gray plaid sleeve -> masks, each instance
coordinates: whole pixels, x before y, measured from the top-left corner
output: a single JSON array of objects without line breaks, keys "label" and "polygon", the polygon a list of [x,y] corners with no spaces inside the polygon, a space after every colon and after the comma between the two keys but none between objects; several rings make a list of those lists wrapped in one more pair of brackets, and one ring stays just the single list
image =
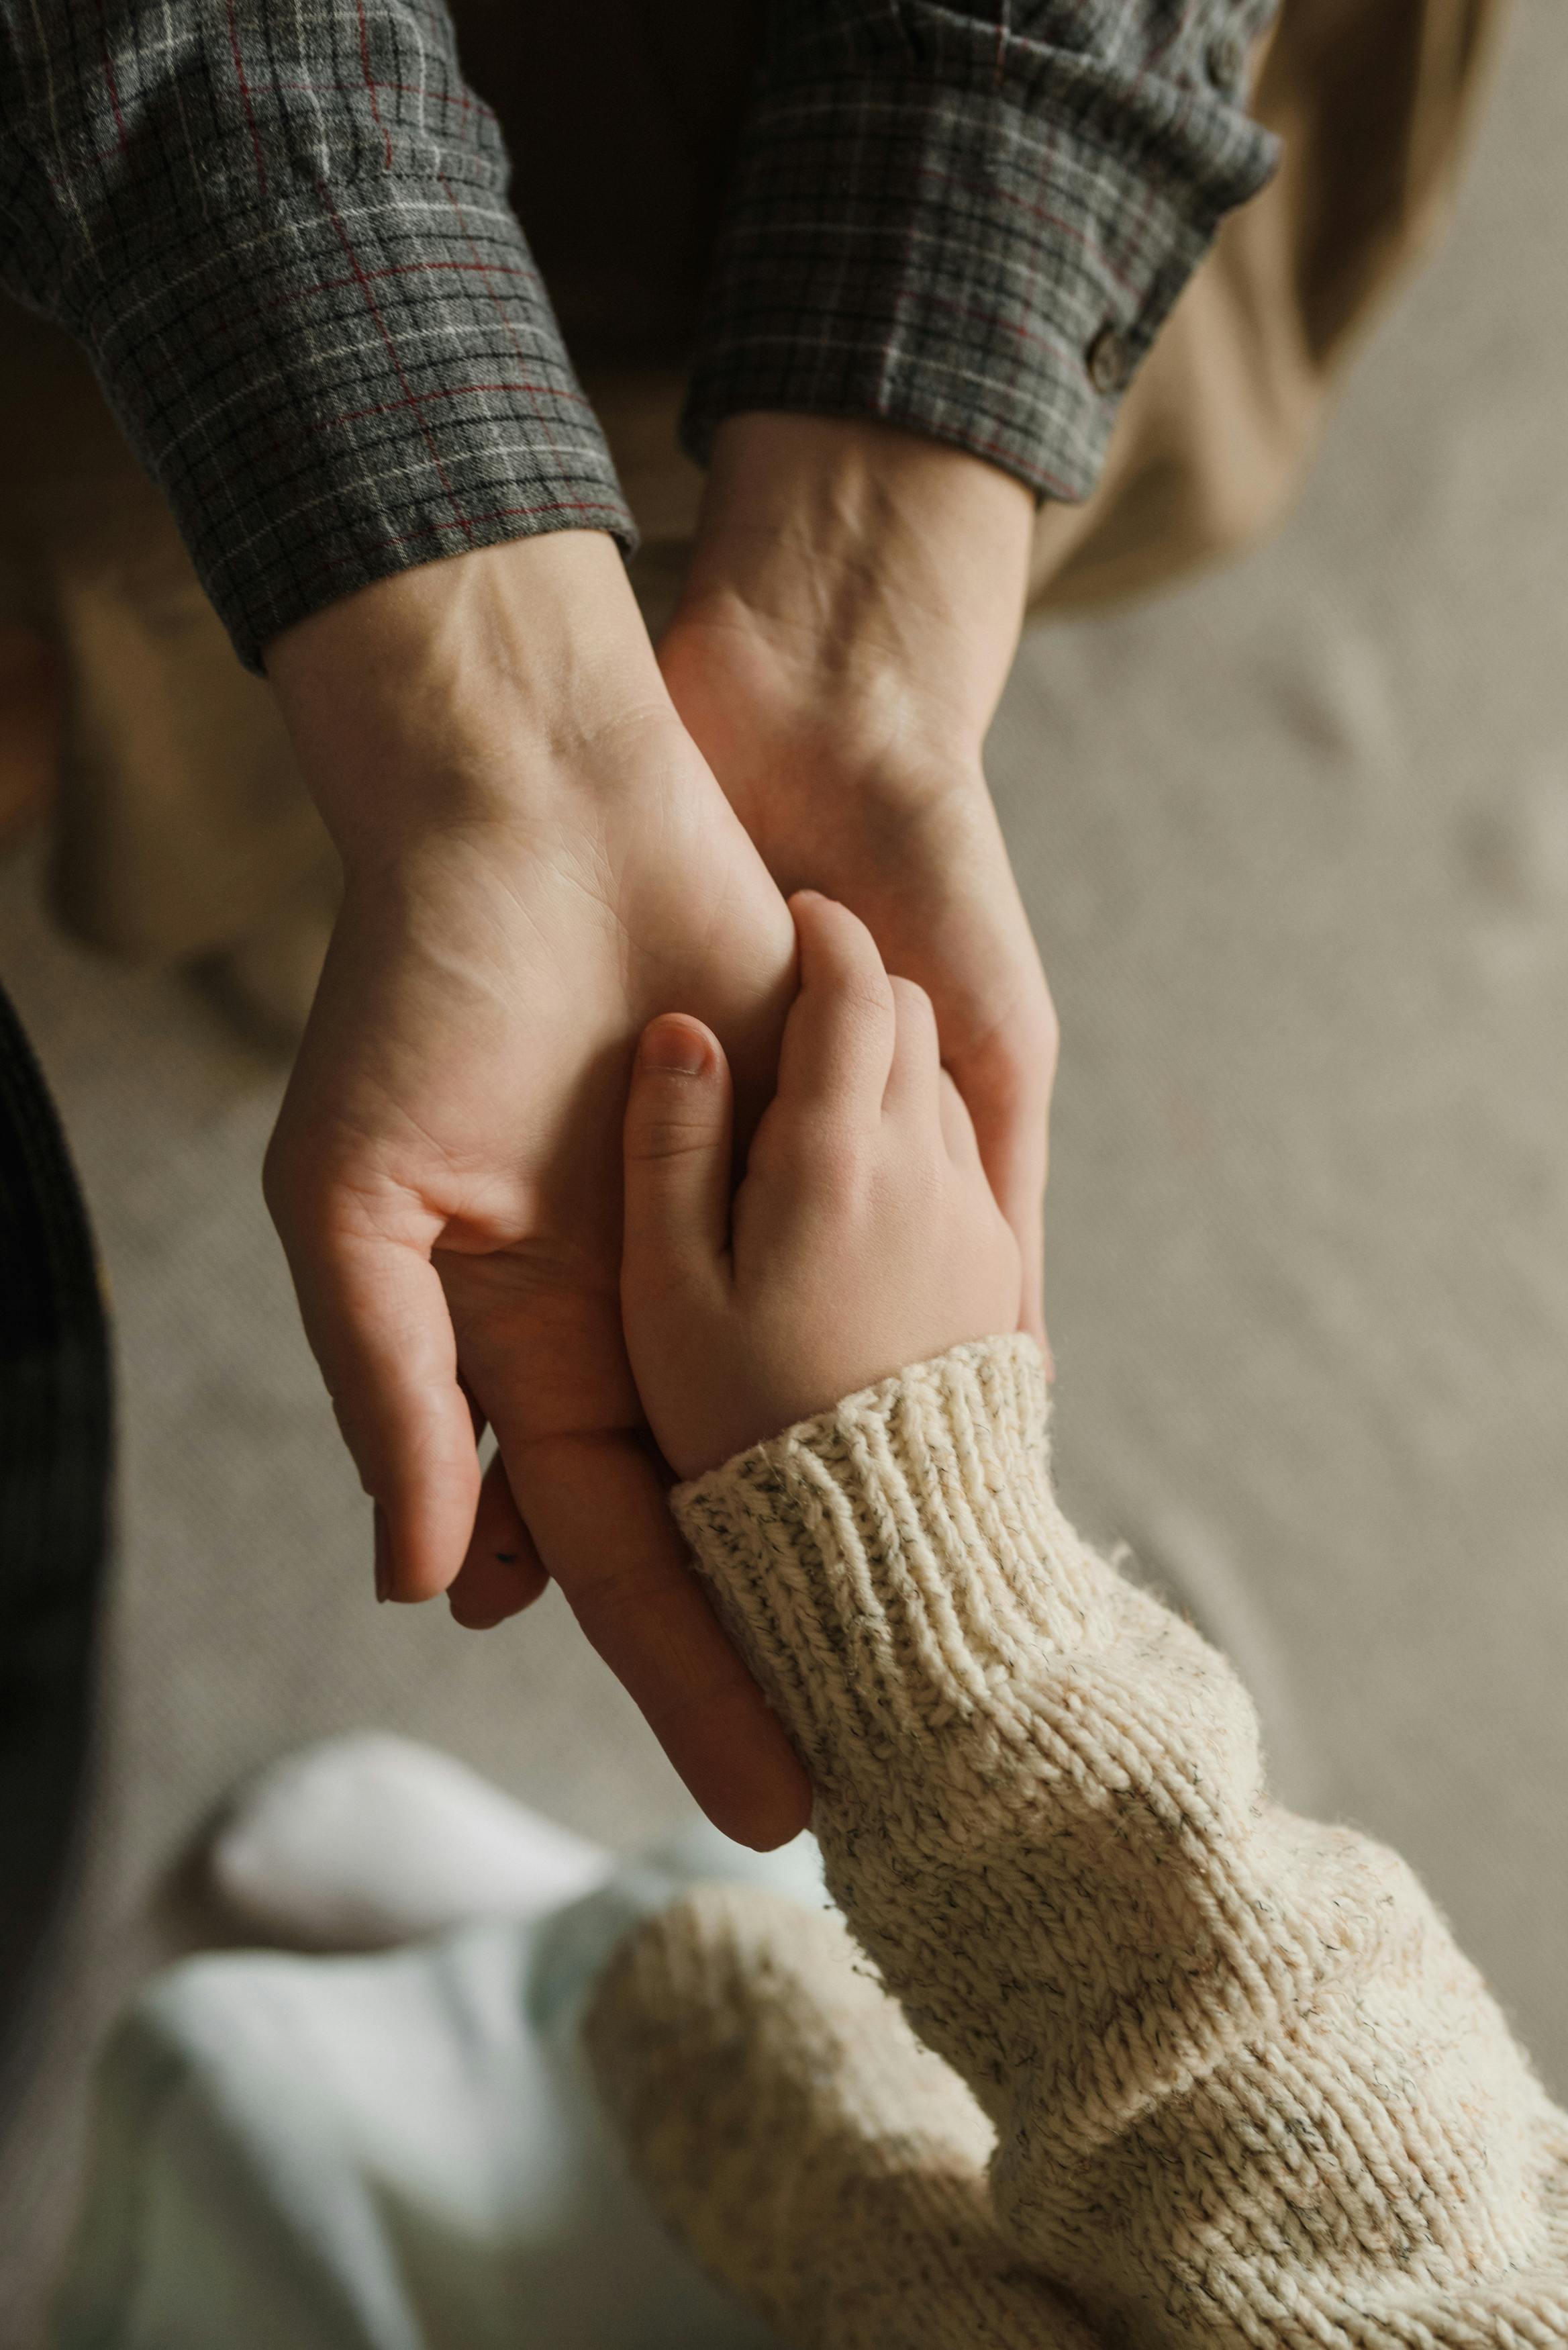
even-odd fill
[{"label": "gray plaid sleeve", "polygon": [[450,20],[439,0],[0,0],[0,274],[12,290],[80,338],[132,442],[170,500],[209,593],[250,667],[277,631],[358,585],[449,553],[556,527],[604,528],[629,546],[632,527],[602,435],[574,376],[524,240],[506,202],[507,160],[494,120],[462,81]]},{"label": "gray plaid sleeve", "polygon": [[759,85],[721,236],[684,431],[689,448],[704,459],[722,419],[742,411],[791,411],[878,419],[971,451],[1053,498],[1080,500],[1093,489],[1122,393],[1227,210],[1253,195],[1273,169],[1275,144],[1245,112],[1248,52],[1271,12],[1270,0],[772,0]]}]

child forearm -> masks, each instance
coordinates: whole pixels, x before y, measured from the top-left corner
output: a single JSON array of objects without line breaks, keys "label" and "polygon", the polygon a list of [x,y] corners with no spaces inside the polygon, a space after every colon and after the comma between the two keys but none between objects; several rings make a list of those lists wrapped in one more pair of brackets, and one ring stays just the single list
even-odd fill
[{"label": "child forearm", "polygon": [[965,2077],[999,2131],[992,2189],[999,2220],[1020,2251],[1100,2322],[1158,2328],[1148,2339],[1453,2344],[1559,2342],[1568,2320],[1567,2125],[1544,2096],[1490,1998],[1405,1864],[1363,1836],[1295,1819],[1265,1798],[1253,1711],[1228,1666],[1196,1634],[1099,1561],[1061,1517],[1046,1473],[1044,1379],[1029,1340],[965,1346],[750,1452],[680,1492],[677,1511],[727,1621],[799,1747],[816,1786],[815,1823],[832,1889],[918,2033]]}]

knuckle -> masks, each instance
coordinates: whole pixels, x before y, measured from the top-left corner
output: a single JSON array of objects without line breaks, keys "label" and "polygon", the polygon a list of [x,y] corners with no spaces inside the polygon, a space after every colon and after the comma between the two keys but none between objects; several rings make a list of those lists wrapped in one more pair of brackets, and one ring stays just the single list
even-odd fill
[{"label": "knuckle", "polygon": [[805,1190],[840,1201],[861,1190],[867,1168],[867,1148],[859,1137],[838,1121],[824,1118],[800,1136],[794,1170]]},{"label": "knuckle", "polygon": [[879,965],[876,968],[859,967],[844,982],[843,997],[845,1007],[851,1016],[880,1026],[895,1014],[896,1007],[894,983]]},{"label": "knuckle", "polygon": [[623,1257],[619,1290],[623,1315],[627,1320],[628,1339],[641,1341],[649,1318],[657,1314],[660,1321],[659,1338],[665,1347],[680,1341],[686,1314],[691,1305],[693,1285],[690,1262],[683,1252],[667,1244],[652,1249],[629,1243]]},{"label": "knuckle", "polygon": [[662,1109],[644,1117],[638,1124],[630,1139],[628,1155],[637,1163],[656,1164],[678,1160],[706,1152],[711,1146],[713,1139],[711,1125],[694,1117],[682,1117],[677,1109]]},{"label": "knuckle", "polygon": [[918,982],[901,975],[894,975],[889,982],[896,1011],[900,1018],[935,1025],[935,1016],[932,1000],[927,989]]},{"label": "knuckle", "polygon": [[764,1177],[806,1194],[840,1194],[856,1184],[863,1163],[864,1149],[859,1138],[843,1118],[824,1108],[803,1112],[786,1123],[781,1121],[760,1132],[751,1152],[751,1166]]}]

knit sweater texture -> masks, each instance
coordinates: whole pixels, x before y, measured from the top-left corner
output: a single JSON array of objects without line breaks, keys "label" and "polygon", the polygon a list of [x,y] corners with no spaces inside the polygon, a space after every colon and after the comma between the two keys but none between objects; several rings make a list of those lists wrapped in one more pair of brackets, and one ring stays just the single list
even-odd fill
[{"label": "knit sweater texture", "polygon": [[1196,1632],[1102,1561],[1064,1519],[1048,1476],[1046,1388],[1038,1349],[1022,1336],[967,1346],[878,1385],[677,1491],[673,1506],[718,1607],[808,1764],[834,1918],[737,1887],[698,1893],[639,1930],[608,1970],[585,2026],[599,2087],[655,2204],[702,2262],[792,2342],[841,2350],[1234,2344],[1389,2350],[1537,2350],[1568,2342],[1568,2118],[1550,2102],[1492,1998],[1407,1865],[1365,1835],[1293,1816],[1267,1797],[1254,1709],[1229,1666]]}]

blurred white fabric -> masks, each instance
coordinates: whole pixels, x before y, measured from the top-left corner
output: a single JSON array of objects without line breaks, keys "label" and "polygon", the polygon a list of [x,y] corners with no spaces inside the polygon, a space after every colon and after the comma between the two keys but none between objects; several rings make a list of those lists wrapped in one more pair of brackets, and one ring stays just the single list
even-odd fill
[{"label": "blurred white fabric", "polygon": [[194,1958],[166,1970],[139,1996],[99,2065],[88,2192],[52,2335],[57,2350],[764,2350],[772,2338],[708,2284],[652,2218],[602,2124],[578,2044],[578,2021],[597,1974],[624,1932],[692,1882],[714,1876],[746,1878],[809,1902],[826,1900],[811,1839],[763,1857],[702,1826],[646,1862],[624,1864],[609,1885],[527,1922],[472,1925],[377,1957],[327,1958],[248,1952]]},{"label": "blurred white fabric", "polygon": [[233,1919],[251,1936],[293,1948],[343,1952],[389,1948],[457,1925],[494,1918],[527,1923],[599,1887],[614,1872],[615,1856],[515,1802],[453,1758],[420,1742],[384,1732],[359,1731],[281,1757],[240,1791],[214,1836],[208,1863],[213,1886]]}]

